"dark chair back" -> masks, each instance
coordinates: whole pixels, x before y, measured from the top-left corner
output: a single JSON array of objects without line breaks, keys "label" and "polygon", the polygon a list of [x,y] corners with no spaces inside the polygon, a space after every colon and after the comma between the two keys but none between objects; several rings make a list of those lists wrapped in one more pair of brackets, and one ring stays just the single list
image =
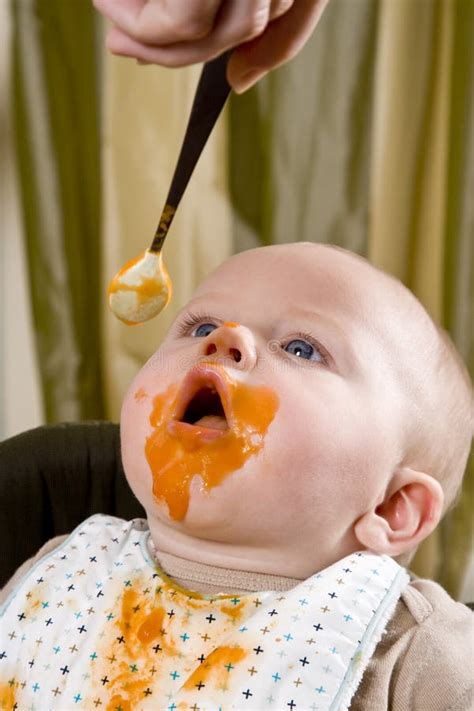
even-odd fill
[{"label": "dark chair back", "polygon": [[127,519],[146,516],[143,509],[131,491],[125,478],[121,460],[119,426],[109,422],[83,422],[43,426],[20,434],[0,443],[0,588],[6,582],[20,564],[36,553],[45,542],[55,536],[70,532],[85,519],[95,513],[103,513]]}]

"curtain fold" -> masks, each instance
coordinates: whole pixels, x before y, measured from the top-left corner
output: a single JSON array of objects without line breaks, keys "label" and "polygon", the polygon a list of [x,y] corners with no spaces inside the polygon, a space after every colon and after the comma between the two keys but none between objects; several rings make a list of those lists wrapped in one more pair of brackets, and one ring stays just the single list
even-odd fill
[{"label": "curtain fold", "polygon": [[263,244],[308,240],[333,243],[363,254],[367,251],[369,198],[368,183],[371,151],[370,132],[372,114],[378,4],[372,0],[353,2],[331,0],[316,31],[304,49],[292,62],[272,73],[245,95],[232,97],[230,119],[230,186],[234,211],[234,247],[236,251]]},{"label": "curtain fold", "polygon": [[[26,260],[20,216],[20,206],[15,169],[15,152],[13,134],[14,127],[11,105],[12,20],[9,3],[0,3],[0,124],[4,130],[0,134],[0,223],[1,227],[0,238],[0,441],[19,432],[42,424],[43,419],[41,395],[36,355],[33,339],[29,287],[25,264]],[[28,408],[23,407],[28,402]]]},{"label": "curtain fold", "polygon": [[102,380],[100,357],[99,282],[100,244],[99,218],[100,214],[99,124],[94,11],[90,3],[55,0],[16,0],[12,5],[14,24],[13,51],[13,82],[18,172],[21,186],[24,228],[28,258],[35,334],[47,421],[99,418],[103,415]]}]

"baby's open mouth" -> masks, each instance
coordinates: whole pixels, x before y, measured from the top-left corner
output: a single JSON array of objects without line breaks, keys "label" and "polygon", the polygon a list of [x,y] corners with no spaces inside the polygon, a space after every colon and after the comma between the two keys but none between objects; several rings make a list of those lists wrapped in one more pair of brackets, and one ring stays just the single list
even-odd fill
[{"label": "baby's open mouth", "polygon": [[194,367],[187,375],[180,389],[171,421],[168,425],[168,431],[172,434],[179,437],[190,435],[210,441],[222,436],[229,432],[232,428],[232,424],[229,419],[232,415],[232,411],[229,388],[226,375],[217,367],[206,364]]},{"label": "baby's open mouth", "polygon": [[184,413],[179,421],[193,425],[223,431],[229,428],[223,405],[219,394],[214,385],[210,384],[202,387],[197,391],[188,404]]},{"label": "baby's open mouth", "polygon": [[277,410],[279,400],[273,390],[265,386],[248,385],[240,374],[233,377],[217,363],[201,362],[185,374],[183,379],[155,397],[150,420],[152,431],[145,444],[145,452],[153,479],[153,493],[156,499],[166,503],[171,517],[176,520],[181,520],[186,516],[191,495],[191,483],[195,480],[200,491],[208,491],[220,485],[229,475],[242,469],[248,459],[261,451],[264,445],[264,438]]}]

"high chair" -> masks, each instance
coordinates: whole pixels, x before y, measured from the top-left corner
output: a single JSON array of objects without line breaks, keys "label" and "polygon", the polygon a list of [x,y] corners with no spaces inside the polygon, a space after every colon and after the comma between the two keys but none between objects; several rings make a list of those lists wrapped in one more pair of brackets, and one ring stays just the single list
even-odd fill
[{"label": "high chair", "polygon": [[0,443],[0,587],[4,585],[19,565],[34,554],[50,538],[70,532],[85,519],[95,513],[103,513],[129,519],[146,516],[143,509],[132,493],[125,478],[120,453],[119,425],[108,422],[83,422],[42,426],[15,436]]}]

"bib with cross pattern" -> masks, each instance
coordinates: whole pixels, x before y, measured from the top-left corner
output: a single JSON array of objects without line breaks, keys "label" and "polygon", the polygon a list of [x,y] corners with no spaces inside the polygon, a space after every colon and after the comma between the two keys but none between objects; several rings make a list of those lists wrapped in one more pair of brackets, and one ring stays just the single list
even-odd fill
[{"label": "bib with cross pattern", "polygon": [[180,588],[156,567],[148,552],[146,521],[126,521],[98,514],[83,522],[62,545],[33,566],[0,611],[0,709],[131,711],[151,709],[160,711],[297,710],[347,709],[368,662],[409,579],[405,570],[389,557],[363,553],[352,554],[286,592],[267,591],[252,594],[203,596]]}]

